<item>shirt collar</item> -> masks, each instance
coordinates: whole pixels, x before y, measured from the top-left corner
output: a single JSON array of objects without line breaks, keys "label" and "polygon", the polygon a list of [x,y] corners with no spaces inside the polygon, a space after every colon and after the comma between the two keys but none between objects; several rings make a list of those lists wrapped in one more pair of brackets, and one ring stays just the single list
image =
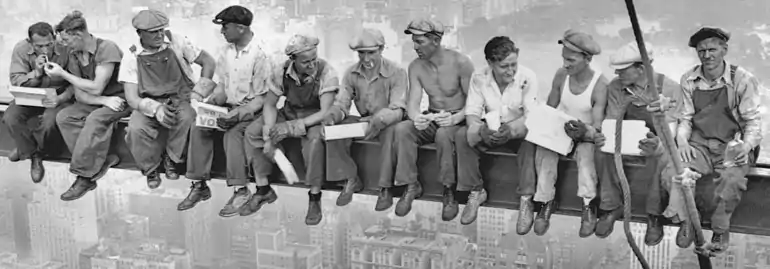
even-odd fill
[{"label": "shirt collar", "polygon": [[[164,50],[170,47],[172,43],[168,36],[164,34],[164,38],[163,42],[164,42],[161,46],[161,48],[154,52],[152,53],[156,53]],[[144,47],[139,44],[139,46],[136,46],[142,48],[142,51],[138,54],[143,54],[148,53],[146,49],[144,49]]]},{"label": "shirt collar", "polygon": [[[687,80],[690,81],[704,80],[706,79],[702,69],[702,64],[697,66],[690,72],[689,72]],[[724,60],[724,67],[725,65],[724,72],[718,80],[728,85],[732,85],[733,83],[730,73],[730,63],[726,60]]]},{"label": "shirt collar", "polygon": [[[492,70],[493,69],[488,66],[483,69],[483,74],[485,75],[487,83],[491,86],[496,88],[500,90],[498,85],[494,77]],[[519,80],[522,75],[521,72],[522,74],[521,66],[519,66],[519,68],[514,76],[514,80],[509,83],[506,87],[506,89],[502,89],[502,93],[503,92],[508,88],[514,85]]]},{"label": "shirt collar", "polygon": [[[295,81],[298,86],[302,85],[303,81],[301,80],[299,75],[295,72],[294,66],[295,62],[293,61],[294,60],[290,61],[288,66],[286,72],[285,76],[287,76],[291,78]],[[306,77],[305,79],[305,83],[306,83],[313,80],[315,75],[315,74]]]},{"label": "shirt collar", "polygon": [[[396,69],[394,65],[388,61],[386,59],[382,58],[379,70],[379,74],[384,77],[386,78],[390,77],[395,73]],[[358,62],[351,72],[351,73],[356,74],[363,75],[365,71],[364,70],[362,62]]]},{"label": "shirt collar", "polygon": [[[240,51],[243,52],[248,53],[252,48],[256,40],[257,39],[253,39]],[[229,43],[228,45],[228,49],[231,49],[235,51],[239,51],[234,43]]]}]

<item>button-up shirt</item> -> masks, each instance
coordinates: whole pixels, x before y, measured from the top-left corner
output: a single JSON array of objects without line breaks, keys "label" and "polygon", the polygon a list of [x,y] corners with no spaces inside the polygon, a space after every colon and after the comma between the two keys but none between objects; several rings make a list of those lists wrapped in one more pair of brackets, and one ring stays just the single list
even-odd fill
[{"label": "button-up shirt", "polygon": [[272,81],[273,72],[272,67],[273,65],[267,55],[259,45],[257,39],[253,38],[251,42],[243,48],[238,50],[235,44],[229,43],[219,48],[216,53],[217,57],[217,67],[215,79],[218,83],[215,94],[222,94],[226,95],[226,103],[233,106],[238,106],[243,105],[249,102],[257,96],[263,94],[269,90],[275,91],[276,86]]},{"label": "button-up shirt", "polygon": [[[283,90],[284,88],[283,81],[284,76],[291,78],[298,86],[302,84],[302,80],[293,67],[294,63],[293,61],[289,63],[288,67],[286,67],[286,73],[284,70],[285,62],[289,59],[286,55],[278,57],[274,57],[273,62],[272,75],[271,84],[268,88],[274,91],[275,94],[279,96],[283,96]],[[328,92],[337,92],[340,84],[338,75],[334,68],[329,64],[327,63],[326,67],[321,75],[319,91],[319,96]],[[311,77],[305,79],[309,81],[313,79],[311,75]]]},{"label": "button-up shirt", "polygon": [[472,76],[465,109],[466,116],[471,115],[482,117],[487,113],[498,112],[501,118],[501,122],[506,123],[521,118],[526,113],[526,107],[536,101],[538,94],[538,83],[535,73],[530,69],[523,66],[519,66],[513,82],[509,83],[503,91],[500,90],[495,80],[491,69],[487,67],[482,70],[475,72]]},{"label": "button-up shirt", "polygon": [[[26,39],[17,43],[13,49],[9,71],[11,85],[25,87],[56,88],[62,91],[69,83],[61,77],[51,77],[42,73],[37,78],[33,72],[36,67],[36,59],[38,56],[31,44]],[[55,41],[53,49],[53,55],[48,60],[56,63],[66,68],[69,59],[68,48]]]},{"label": "button-up shirt", "polygon": [[[180,64],[185,75],[192,81],[196,81],[193,71],[192,65],[199,56],[201,52],[201,49],[193,44],[186,36],[178,34],[172,32],[170,40],[166,35],[164,42],[158,52],[169,48],[173,50]],[[143,49],[141,51],[125,54],[121,61],[120,69],[118,77],[118,81],[124,83],[129,83],[138,84],[137,55],[149,55],[157,52],[149,52]],[[138,44],[134,47],[140,49],[143,47]]]},{"label": "button-up shirt", "polygon": [[[635,95],[642,95],[646,89],[648,84],[647,80],[628,86],[624,86],[616,76],[609,84],[607,90],[607,105],[605,111],[605,119],[619,119],[623,117],[623,108],[627,105],[633,105],[632,102],[639,102]],[[656,81],[652,84],[656,87],[661,83],[658,81],[662,76],[663,80],[662,88],[660,93],[664,96],[670,98],[676,102],[675,108],[666,112],[666,120],[668,123],[675,122],[680,116],[680,111],[682,99],[681,92],[681,88],[677,82],[657,73],[654,77]]]},{"label": "button-up shirt", "polygon": [[361,116],[370,116],[384,109],[388,109],[396,112],[393,117],[389,117],[384,123],[387,125],[394,123],[400,119],[397,115],[402,115],[406,107],[407,77],[406,71],[394,62],[383,58],[380,67],[379,72],[370,78],[366,77],[364,70],[361,63],[357,63],[347,69],[342,81],[341,91],[336,95],[335,102],[335,107],[339,109],[344,116],[349,110],[352,98]]},{"label": "button-up shirt", "polygon": [[725,61],[725,72],[712,84],[704,77],[701,64],[692,68],[682,76],[681,85],[683,100],[682,118],[679,126],[678,135],[685,137],[689,137],[692,132],[692,118],[695,113],[692,97],[694,91],[699,90],[706,91],[719,89],[725,86],[728,88],[728,105],[732,108],[731,111],[736,120],[738,120],[743,129],[743,141],[753,148],[759,145],[762,139],[761,126],[761,117],[760,113],[761,99],[759,92],[760,87],[757,78],[752,74],[740,67],[737,68],[733,82],[730,72],[730,64]]}]

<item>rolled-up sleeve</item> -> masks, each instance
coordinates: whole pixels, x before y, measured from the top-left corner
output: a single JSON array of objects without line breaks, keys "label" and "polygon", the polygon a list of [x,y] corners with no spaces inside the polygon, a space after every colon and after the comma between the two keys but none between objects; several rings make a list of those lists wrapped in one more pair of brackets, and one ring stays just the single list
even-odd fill
[{"label": "rolled-up sleeve", "polygon": [[670,109],[666,112],[666,123],[673,123],[677,122],[680,117],[681,119],[681,111],[683,110],[682,97],[682,89],[680,85],[676,82],[672,80],[667,77],[663,77],[662,91],[662,95],[666,97],[671,98],[674,103],[674,107]]},{"label": "rolled-up sleeve", "polygon": [[679,123],[677,133],[677,137],[680,137],[684,139],[689,139],[691,135],[692,129],[692,118],[694,114],[694,107],[692,99],[693,89],[693,83],[689,80],[689,76],[686,72],[682,77],[680,81],[681,89],[681,96],[682,100],[681,105]]},{"label": "rolled-up sleeve", "polygon": [[353,87],[351,75],[350,73],[346,73],[342,80],[342,85],[339,87],[340,89],[335,96],[332,110],[328,113],[333,113],[335,121],[340,121],[347,116],[351,106],[353,93],[355,89]]},{"label": "rolled-up sleeve", "polygon": [[394,110],[399,109],[406,110],[406,97],[408,86],[408,79],[407,75],[406,70],[399,68],[391,78],[391,84],[389,104],[389,108]]},{"label": "rolled-up sleeve", "polygon": [[320,81],[321,85],[319,88],[319,96],[325,93],[330,92],[336,92],[339,90],[340,84],[339,78],[336,71],[332,66],[327,64],[323,74]]},{"label": "rolled-up sleeve", "polygon": [[138,84],[137,66],[137,62],[136,57],[133,53],[128,53],[123,56],[120,65],[120,69],[118,75],[118,81],[124,83],[129,83]]},{"label": "rolled-up sleeve", "polygon": [[736,85],[736,100],[738,103],[738,112],[742,120],[745,121],[744,134],[743,140],[751,146],[752,148],[758,146],[762,139],[761,118],[760,110],[761,106],[761,98],[759,93],[760,85],[758,80],[752,74],[745,72],[743,77],[740,82]]},{"label": "rolled-up sleeve", "polygon": [[33,70],[32,65],[29,61],[29,55],[28,53],[31,47],[21,42],[15,46],[12,53],[9,71],[10,75],[10,81],[13,86],[37,86],[40,82]]},{"label": "rolled-up sleeve", "polygon": [[192,42],[187,36],[176,34],[172,34],[174,39],[175,47],[181,48],[182,52],[181,52],[183,57],[187,62],[189,64],[193,64],[200,55],[202,51],[202,49],[194,44]]},{"label": "rolled-up sleeve", "polygon": [[484,82],[483,74],[477,73],[472,76],[466,101],[465,116],[473,116],[482,117],[484,110],[484,99],[482,93],[482,89],[480,85]]}]

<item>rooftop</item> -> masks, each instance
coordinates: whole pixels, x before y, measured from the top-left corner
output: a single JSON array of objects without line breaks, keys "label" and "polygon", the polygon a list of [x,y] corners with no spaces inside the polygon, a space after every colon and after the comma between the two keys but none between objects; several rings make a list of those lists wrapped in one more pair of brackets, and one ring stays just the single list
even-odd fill
[{"label": "rooftop", "polygon": [[95,258],[110,259],[130,258],[157,261],[169,261],[173,260],[173,256],[177,256],[187,254],[186,250],[167,246],[163,240],[147,240],[130,242],[107,239],[102,239],[100,243],[82,251],[81,254]]}]

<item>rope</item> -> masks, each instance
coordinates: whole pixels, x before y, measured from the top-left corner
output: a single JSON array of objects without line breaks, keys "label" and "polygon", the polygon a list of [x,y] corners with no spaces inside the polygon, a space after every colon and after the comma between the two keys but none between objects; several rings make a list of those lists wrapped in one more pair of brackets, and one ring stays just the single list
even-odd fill
[{"label": "rope", "polygon": [[[622,132],[623,120],[621,119],[616,120],[615,137],[614,162],[623,194],[624,203],[623,208],[623,227],[626,238],[634,254],[644,269],[648,269],[650,268],[648,263],[641,252],[630,230],[631,212],[631,194],[629,184],[623,166],[621,151],[622,141]],[[621,115],[625,115],[628,105],[623,106]]]}]

